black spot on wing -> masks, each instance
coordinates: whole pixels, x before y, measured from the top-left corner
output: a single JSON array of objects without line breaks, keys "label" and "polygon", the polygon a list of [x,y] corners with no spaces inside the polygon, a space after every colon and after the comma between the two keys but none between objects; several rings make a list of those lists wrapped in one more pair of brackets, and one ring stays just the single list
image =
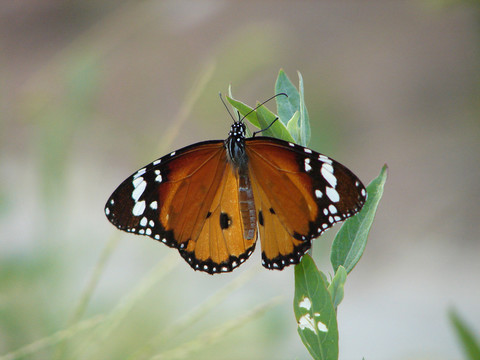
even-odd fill
[{"label": "black spot on wing", "polygon": [[220,226],[222,230],[227,229],[230,227],[232,221],[231,220],[231,219],[227,213],[225,213],[221,212],[219,220],[220,220]]},{"label": "black spot on wing", "polygon": [[262,211],[260,210],[258,214],[258,221],[261,226],[264,226],[264,220]]}]

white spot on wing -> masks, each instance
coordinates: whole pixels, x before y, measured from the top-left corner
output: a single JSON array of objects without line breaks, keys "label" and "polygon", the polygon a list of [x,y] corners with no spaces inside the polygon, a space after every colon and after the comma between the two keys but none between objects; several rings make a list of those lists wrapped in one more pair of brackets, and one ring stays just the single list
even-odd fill
[{"label": "white spot on wing", "polygon": [[335,188],[337,184],[337,180],[335,176],[333,174],[333,167],[329,164],[324,163],[322,166],[321,171],[321,173],[324,178],[331,186],[331,187]]},{"label": "white spot on wing", "polygon": [[333,188],[329,187],[326,188],[326,193],[330,200],[335,203],[336,201],[337,203],[340,199],[338,192]]},{"label": "white spot on wing", "polygon": [[319,160],[325,163],[332,164],[332,160],[326,156],[321,154],[319,156]]},{"label": "white spot on wing", "polygon": [[[147,184],[143,179],[144,178],[139,178],[135,180],[133,185],[134,185],[135,188],[133,192],[132,193],[132,199],[136,200],[134,201],[138,201],[138,200],[143,193],[145,189]],[[142,179],[140,183],[135,184],[135,181],[139,179]]]},{"label": "white spot on wing", "polygon": [[143,217],[140,222],[140,226],[144,227],[146,226],[148,221],[146,217]]},{"label": "white spot on wing", "polygon": [[150,204],[150,208],[154,210],[156,210],[158,208],[158,204],[157,201],[152,201]]},{"label": "white spot on wing", "polygon": [[310,165],[310,159],[308,158],[306,158],[304,162],[305,164],[305,171],[308,172],[312,169]]},{"label": "white spot on wing", "polygon": [[132,214],[135,216],[139,216],[143,214],[145,209],[145,201],[141,200],[143,201],[136,202],[132,210]]},{"label": "white spot on wing", "polygon": [[138,170],[136,174],[134,174],[133,178],[135,179],[142,175],[147,171],[145,170],[147,169],[143,168],[139,170]]},{"label": "white spot on wing", "polygon": [[107,206],[107,208],[105,208],[105,214],[108,215],[110,214],[110,210]]},{"label": "white spot on wing", "polygon": [[307,153],[311,154],[312,152],[313,151],[307,148],[304,148],[304,152]]},{"label": "white spot on wing", "polygon": [[315,192],[315,196],[319,199],[323,196],[322,192],[320,190],[316,189]]},{"label": "white spot on wing", "polygon": [[159,160],[156,160],[151,164],[155,166],[156,165],[160,164],[161,160],[162,159],[157,159]]}]

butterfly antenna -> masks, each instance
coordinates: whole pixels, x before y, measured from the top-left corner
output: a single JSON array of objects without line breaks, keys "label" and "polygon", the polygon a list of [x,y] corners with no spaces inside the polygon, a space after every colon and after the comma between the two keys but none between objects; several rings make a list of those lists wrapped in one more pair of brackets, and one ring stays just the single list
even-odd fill
[{"label": "butterfly antenna", "polygon": [[234,122],[236,121],[225,102],[221,93],[222,92],[219,92],[219,96],[221,101],[225,107],[229,115],[230,115]]},{"label": "butterfly antenna", "polygon": [[265,131],[269,129],[279,118],[277,116],[266,128],[256,131],[252,134],[252,137],[255,137],[256,135],[257,134]]},{"label": "butterfly antenna", "polygon": [[253,112],[255,111],[266,103],[275,98],[278,96],[283,95],[287,97],[289,96],[285,93],[278,93],[264,101],[258,105],[239,120],[240,122],[242,121],[249,115]]}]

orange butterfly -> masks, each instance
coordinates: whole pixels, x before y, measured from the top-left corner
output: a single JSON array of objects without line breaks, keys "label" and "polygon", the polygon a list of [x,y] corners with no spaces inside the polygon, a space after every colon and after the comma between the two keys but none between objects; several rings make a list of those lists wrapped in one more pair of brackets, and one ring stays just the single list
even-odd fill
[{"label": "orange butterfly", "polygon": [[149,236],[171,247],[176,248],[193,269],[203,271],[211,274],[231,271],[240,265],[252,254],[259,235],[261,242],[263,267],[282,270],[286,266],[298,263],[311,245],[311,240],[319,236],[335,223],[342,221],[358,212],[366,201],[366,191],[360,180],[346,167],[326,156],[290,142],[268,137],[245,137],[246,126],[241,118],[232,125],[227,139],[201,142],[182,148],[154,161],[136,172],[122,183],[112,194],[105,206],[105,213],[110,222],[120,229],[132,233]]}]

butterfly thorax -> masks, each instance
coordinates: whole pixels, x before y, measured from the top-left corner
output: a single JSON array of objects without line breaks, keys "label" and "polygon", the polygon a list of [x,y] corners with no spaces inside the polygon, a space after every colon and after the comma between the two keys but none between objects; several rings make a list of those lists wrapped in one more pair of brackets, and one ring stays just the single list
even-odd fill
[{"label": "butterfly thorax", "polygon": [[227,152],[228,160],[233,164],[235,168],[245,170],[247,169],[248,159],[245,150],[245,124],[239,122],[235,122],[231,127],[228,138],[225,141],[225,145]]}]

